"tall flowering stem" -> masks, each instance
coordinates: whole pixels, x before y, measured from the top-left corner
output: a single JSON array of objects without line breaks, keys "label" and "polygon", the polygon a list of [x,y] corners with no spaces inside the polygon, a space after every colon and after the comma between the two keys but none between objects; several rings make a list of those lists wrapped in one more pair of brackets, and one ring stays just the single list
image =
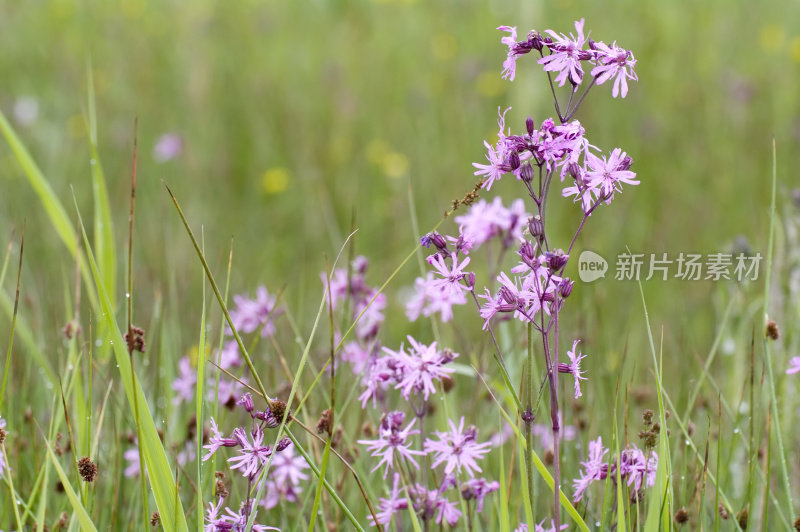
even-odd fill
[{"label": "tall flowering stem", "polygon": [[[612,80],[612,97],[627,97],[629,80],[636,80],[634,54],[616,45],[592,40],[584,30],[584,20],[575,22],[575,32],[567,35],[549,29],[543,34],[531,30],[523,40],[517,40],[517,27],[501,26],[503,44],[508,48],[501,76],[513,82],[518,60],[535,50],[538,64],[547,74],[557,118],[547,118],[538,125],[528,116],[523,132],[514,135],[506,125],[507,109],[498,111],[498,140],[493,144],[486,142],[486,162],[472,163],[480,180],[475,191],[488,192],[509,174],[524,185],[524,192],[508,209],[496,197],[492,203],[470,196],[470,212],[454,219],[459,225],[458,236],[444,236],[434,232],[422,237],[421,243],[434,251],[427,259],[433,270],[415,283],[417,294],[406,311],[410,319],[439,313],[443,322],[453,319],[453,307],[465,303],[464,287],[480,302],[479,313],[495,345],[503,372],[506,368],[492,330],[492,321],[517,319],[528,326],[528,359],[525,365],[526,385],[518,411],[527,437],[528,482],[532,496],[533,427],[537,409],[536,382],[548,389],[554,459],[553,470],[554,484],[553,527],[560,530],[560,441],[562,434],[558,379],[561,372],[573,376],[575,400],[582,396],[581,381],[586,380],[579,364],[585,356],[577,350],[579,339],[567,353],[570,362],[561,362],[560,339],[562,310],[575,285],[564,273],[577,239],[590,216],[602,205],[608,205],[624,185],[637,185],[636,174],[630,169],[633,161],[620,147],[604,154],[587,140],[583,125],[574,118],[590,92]],[[580,211],[579,222],[566,252],[556,247],[546,213],[551,190],[562,182],[560,197],[570,198]],[[496,264],[490,264],[491,273],[497,268],[499,289],[485,288],[476,296],[476,274],[465,271],[476,249],[492,238],[500,239],[500,253]],[[517,246],[519,263],[507,271],[502,271],[504,252]],[[541,380],[534,377],[534,356],[542,356],[546,372]],[[559,92],[568,92],[561,102]]]}]

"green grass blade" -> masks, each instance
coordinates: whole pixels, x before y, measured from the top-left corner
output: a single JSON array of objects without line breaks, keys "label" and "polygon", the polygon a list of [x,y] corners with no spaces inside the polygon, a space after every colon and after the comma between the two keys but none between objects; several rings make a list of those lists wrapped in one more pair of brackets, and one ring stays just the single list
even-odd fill
[{"label": "green grass blade", "polygon": [[97,530],[88,513],[81,503],[77,495],[73,489],[66,474],[60,465],[53,451],[49,442],[45,441],[50,461],[53,465],[58,475],[64,490],[80,525],[83,532]]},{"label": "green grass blade", "polygon": [[63,206],[54,191],[6,118],[0,110],[0,130],[8,143],[29,182],[42,203],[53,227],[73,257],[77,257],[80,262],[81,272],[87,288],[87,295],[94,309],[98,309],[98,301],[91,274],[83,257],[78,254],[78,238],[75,230]]},{"label": "green grass blade", "polygon": [[89,64],[87,74],[88,96],[88,119],[89,141],[91,156],[90,164],[92,177],[92,187],[94,202],[94,250],[98,264],[112,307],[116,309],[116,255],[114,234],[110,203],[105,179],[99,155],[93,72]]},{"label": "green grass blade", "polygon": [[770,395],[770,406],[775,426],[775,438],[778,450],[777,460],[780,464],[781,478],[786,499],[786,510],[790,515],[794,515],[793,501],[785,451],[782,434],[775,388],[775,382],[772,364],[772,355],[769,340],[766,336],[766,327],[768,322],[769,298],[774,241],[776,210],[776,190],[777,176],[775,140],[773,138],[772,155],[772,182],[768,246],[765,269],[766,275],[764,287],[764,320],[762,328],[764,355],[768,376],[768,387]]},{"label": "green grass blade", "polygon": [[112,341],[112,347],[128,401],[131,409],[138,403],[141,439],[139,443],[143,454],[152,490],[164,529],[169,532],[175,531],[188,532],[188,526],[169,463],[154,422],[145,396],[138,379],[134,381],[125,341],[120,330],[88,240],[80,213],[78,213],[80,226],[91,270],[100,298],[102,313],[98,317],[100,322],[106,326]]}]

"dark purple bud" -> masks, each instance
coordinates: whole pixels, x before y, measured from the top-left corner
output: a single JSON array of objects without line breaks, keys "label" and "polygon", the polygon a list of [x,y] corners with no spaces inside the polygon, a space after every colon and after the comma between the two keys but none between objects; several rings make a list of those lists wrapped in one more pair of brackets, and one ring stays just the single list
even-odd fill
[{"label": "dark purple bud", "polygon": [[445,239],[439,234],[435,232],[431,234],[431,241],[437,249],[442,250],[447,250],[447,245]]},{"label": "dark purple bud", "polygon": [[522,414],[522,420],[527,423],[531,423],[535,418],[535,417],[530,409],[526,409]]},{"label": "dark purple bud", "polygon": [[542,301],[547,302],[552,302],[555,300],[555,296],[553,292],[545,292],[542,296]]},{"label": "dark purple bud", "polygon": [[541,52],[543,48],[543,42],[540,32],[533,30],[528,35],[528,40],[531,44],[532,48],[537,50],[537,51]]},{"label": "dark purple bud", "polygon": [[507,163],[510,168],[514,171],[519,168],[521,163],[519,156],[516,152],[512,152],[508,157]]},{"label": "dark purple bud", "polygon": [[569,173],[573,178],[577,180],[582,177],[582,169],[578,164],[574,162],[570,162],[567,167]]},{"label": "dark purple bud", "polygon": [[516,309],[517,299],[511,291],[506,287],[504,286],[500,288],[499,293],[500,298],[510,305],[514,305]]},{"label": "dark purple bud", "polygon": [[532,236],[538,239],[544,234],[544,227],[540,217],[538,215],[529,219],[528,223],[528,227],[530,232]]},{"label": "dark purple bud", "polygon": [[568,364],[564,363],[559,363],[558,362],[557,367],[558,372],[563,373],[573,373],[572,367]]},{"label": "dark purple bud", "polygon": [[630,156],[626,156],[618,165],[616,169],[619,171],[625,171],[629,170],[633,162],[632,158]]},{"label": "dark purple bud", "polygon": [[547,36],[543,37],[542,38],[542,44],[545,45],[549,46],[552,45],[553,42],[551,37]]},{"label": "dark purple bud", "polygon": [[514,312],[517,310],[518,306],[515,301],[515,303],[507,303],[498,305],[498,311],[503,313],[507,313]]},{"label": "dark purple bud", "polygon": [[237,404],[242,406],[247,413],[252,413],[254,409],[254,405],[251,397],[249,393],[245,393],[237,402]]},{"label": "dark purple bud", "polygon": [[533,260],[537,257],[535,256],[536,250],[535,246],[530,242],[526,240],[520,246],[519,254],[524,261],[528,264]]},{"label": "dark purple bud", "polygon": [[580,60],[584,60],[584,61],[588,60],[593,59],[594,55],[593,51],[584,50],[583,51],[579,51],[577,55]]},{"label": "dark purple bud", "polygon": [[432,234],[428,233],[430,234],[423,235],[420,240],[421,247],[422,246],[426,248],[429,248],[432,243]]},{"label": "dark purple bud", "polygon": [[469,272],[466,278],[467,284],[467,286],[471,289],[473,289],[475,285],[475,273],[473,272]]},{"label": "dark purple bud", "polygon": [[526,129],[529,135],[533,135],[534,131],[535,131],[535,125],[533,120],[532,117],[528,116],[526,120]]},{"label": "dark purple bud", "polygon": [[593,39],[589,38],[588,41],[589,48],[592,50],[597,50],[596,42]]},{"label": "dark purple bud", "polygon": [[274,428],[280,426],[280,420],[273,414],[271,410],[261,411],[256,410],[255,412],[251,414],[253,418],[257,419],[264,422],[267,428]]},{"label": "dark purple bud", "polygon": [[574,281],[573,281],[566,276],[559,285],[559,292],[561,297],[565,299],[569,297],[573,289],[574,285]]},{"label": "dark purple bud", "polygon": [[285,437],[280,440],[276,446],[275,451],[277,452],[281,452],[287,448],[291,443],[291,442],[290,438],[286,437]]},{"label": "dark purple bud", "polygon": [[464,435],[464,440],[467,441],[476,441],[477,437],[477,427],[473,425],[469,425],[466,429]]},{"label": "dark purple bud", "polygon": [[562,249],[558,249],[546,253],[546,262],[548,267],[551,271],[556,272],[560,271],[566,264],[568,260],[569,256],[564,253]]},{"label": "dark purple bud", "polygon": [[512,53],[517,56],[523,55],[529,53],[533,48],[533,44],[529,41],[522,41],[516,43],[513,47]]},{"label": "dark purple bud", "polygon": [[520,173],[520,178],[526,183],[530,184],[534,177],[534,172],[532,167],[529,163],[525,163],[522,167]]}]

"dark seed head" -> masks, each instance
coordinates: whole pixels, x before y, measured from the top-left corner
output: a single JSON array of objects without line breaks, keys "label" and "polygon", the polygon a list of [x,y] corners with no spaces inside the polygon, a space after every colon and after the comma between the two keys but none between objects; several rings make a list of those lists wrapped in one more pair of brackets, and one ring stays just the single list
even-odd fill
[{"label": "dark seed head", "polygon": [[82,457],[78,462],[78,467],[79,473],[82,479],[86,482],[92,482],[96,479],[98,472],[97,466],[94,463],[89,457]]},{"label": "dark seed head", "polygon": [[677,512],[674,517],[676,523],[680,524],[684,524],[689,521],[689,516],[688,511],[684,508],[680,508]]}]

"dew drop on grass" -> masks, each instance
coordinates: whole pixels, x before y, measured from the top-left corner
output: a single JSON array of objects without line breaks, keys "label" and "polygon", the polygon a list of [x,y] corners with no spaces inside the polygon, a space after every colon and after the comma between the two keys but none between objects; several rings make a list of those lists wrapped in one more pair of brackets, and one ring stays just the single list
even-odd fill
[{"label": "dew drop on grass", "polygon": [[733,432],[734,434],[738,434],[739,433],[739,429],[737,428],[735,428]]},{"label": "dew drop on grass", "polygon": [[101,347],[103,342],[99,339],[98,338],[95,342],[95,346],[97,347]]},{"label": "dew drop on grass", "polygon": [[127,293],[127,291],[125,295],[126,299],[130,298],[130,293]]}]

